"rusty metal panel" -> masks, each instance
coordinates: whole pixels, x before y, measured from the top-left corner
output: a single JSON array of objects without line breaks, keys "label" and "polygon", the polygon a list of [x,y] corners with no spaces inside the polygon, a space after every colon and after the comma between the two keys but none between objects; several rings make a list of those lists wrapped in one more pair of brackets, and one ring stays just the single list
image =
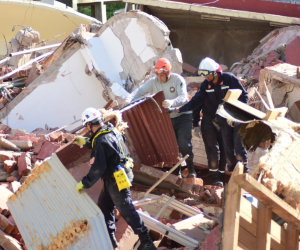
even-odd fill
[{"label": "rusty metal panel", "polygon": [[122,111],[123,120],[128,123],[129,127],[125,133],[129,133],[131,140],[130,140],[133,145],[141,163],[147,165],[154,165],[163,162],[166,164],[174,164],[178,162],[177,158],[179,155],[176,139],[171,120],[170,115],[165,113],[166,109],[161,106],[162,103],[165,98],[163,92],[158,92],[153,98],[156,102],[156,103],[150,98],[140,102],[137,104],[126,110]]},{"label": "rusty metal panel", "polygon": [[8,205],[10,211],[14,218],[24,240],[28,250],[64,249],[73,250],[108,249],[113,249],[107,230],[106,224],[102,213],[98,206],[91,200],[87,193],[78,194],[75,189],[76,181],[62,164],[55,153],[40,166],[35,168],[17,192],[9,198]]}]

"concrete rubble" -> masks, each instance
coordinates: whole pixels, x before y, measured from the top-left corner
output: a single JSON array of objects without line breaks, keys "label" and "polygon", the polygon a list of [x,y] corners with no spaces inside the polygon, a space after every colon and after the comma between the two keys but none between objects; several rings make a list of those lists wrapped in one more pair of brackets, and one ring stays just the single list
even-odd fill
[{"label": "concrete rubble", "polygon": [[[170,32],[167,26],[155,17],[138,10],[119,14],[108,20],[105,24],[81,25],[60,44],[41,52],[36,51],[11,57],[5,61],[0,69],[1,92],[0,105],[0,197],[0,249],[61,249],[70,244],[74,249],[90,237],[101,236],[106,250],[111,247],[108,237],[93,228],[96,219],[103,225],[102,213],[95,204],[103,186],[102,179],[86,192],[84,198],[93,210],[93,214],[85,214],[84,220],[77,221],[76,206],[68,204],[73,212],[72,218],[67,216],[62,208],[60,214],[50,213],[45,215],[40,206],[36,208],[41,215],[40,222],[55,220],[68,224],[67,233],[79,228],[81,233],[70,240],[64,233],[62,224],[57,228],[54,235],[43,223],[28,223],[35,199],[32,191],[41,188],[41,193],[46,194],[52,188],[42,173],[52,178],[49,163],[57,173],[57,183],[73,197],[79,200],[74,189],[68,188],[58,173],[62,171],[65,178],[74,183],[87,174],[90,166],[88,162],[90,151],[72,144],[75,134],[88,135],[87,131],[81,126],[80,117],[82,110],[89,106],[100,107],[106,120],[115,124],[128,138],[127,145],[135,161],[134,172],[135,178],[131,188],[133,203],[150,231],[150,236],[159,250],[176,249],[181,250],[204,249],[216,249],[222,244],[224,200],[226,190],[221,187],[212,186],[207,167],[207,161],[203,141],[193,135],[194,162],[198,178],[187,178],[187,170],[183,170],[183,178],[170,174],[148,194],[148,190],[170,170],[179,155],[174,134],[170,136],[172,157],[161,156],[159,145],[153,147],[153,164],[149,164],[139,150],[137,133],[132,127],[136,126],[140,128],[155,116],[161,118],[169,115],[159,113],[162,93],[144,99],[124,110],[121,109],[137,88],[154,75],[151,71],[154,62],[161,57],[167,57],[173,64],[173,72],[183,74],[187,82],[189,95],[191,99],[205,78],[197,76],[197,69],[182,60],[180,50],[172,47],[169,36]],[[298,162],[299,120],[299,55],[294,52],[299,43],[300,30],[298,25],[274,30],[263,39],[253,53],[230,70],[243,80],[254,102],[253,106],[263,112],[269,112],[259,99],[252,87],[258,87],[258,92],[269,102],[266,97],[269,92],[275,108],[284,106],[288,107],[287,119],[271,125],[271,136],[244,143],[255,152],[249,152],[249,166],[251,175],[262,184],[281,197],[295,209],[299,209],[300,191],[297,184],[299,172]],[[29,26],[17,32],[9,44],[9,54],[27,49],[38,48],[40,34]],[[117,220],[116,237],[120,245],[118,250],[133,249],[138,238],[116,210]],[[149,120],[133,116],[134,112],[140,113],[150,107],[154,113],[148,112]],[[34,242],[33,232],[40,234],[43,230],[47,232],[38,243]],[[146,135],[146,127],[144,149],[150,156],[149,144],[154,145]],[[46,200],[48,208],[56,204],[54,190],[50,200]],[[172,131],[171,124],[166,122],[160,130]],[[231,173],[226,171],[224,183],[231,179]],[[159,130],[159,124],[152,122],[153,130]],[[162,145],[164,137],[154,139]],[[285,161],[277,158],[289,155]],[[228,71],[227,66],[222,65],[223,71]],[[243,197],[252,196],[244,191]]]}]

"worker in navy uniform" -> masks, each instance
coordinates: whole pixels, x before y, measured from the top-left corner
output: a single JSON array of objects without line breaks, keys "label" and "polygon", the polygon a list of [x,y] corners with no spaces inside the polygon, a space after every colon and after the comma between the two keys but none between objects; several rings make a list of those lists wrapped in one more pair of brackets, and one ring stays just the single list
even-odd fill
[{"label": "worker in navy uniform", "polygon": [[77,136],[74,143],[81,147],[84,145],[92,150],[90,162],[91,166],[89,173],[76,185],[76,189],[80,194],[83,189],[87,189],[94,185],[100,177],[103,179],[104,185],[98,200],[98,205],[104,216],[107,226],[108,231],[113,247],[117,249],[118,245],[115,236],[116,227],[115,222],[114,206],[118,210],[124,219],[131,227],[134,233],[138,235],[141,243],[137,250],[155,250],[156,248],[153,243],[143,222],[132,203],[130,188],[126,188],[119,191],[114,174],[120,165],[125,171],[129,181],[132,182],[133,178],[132,167],[132,160],[130,157],[125,144],[125,136],[111,125],[104,125],[101,112],[94,108],[87,108],[82,115],[82,120],[83,124],[92,134],[91,139],[81,136]]},{"label": "worker in navy uniform", "polygon": [[[203,115],[211,120],[215,127],[220,128],[223,139],[226,155],[228,171],[233,171],[238,161],[241,161],[244,165],[244,171],[245,173],[249,172],[248,165],[248,158],[246,149],[242,145],[240,136],[238,135],[238,131],[241,125],[235,122],[233,126],[228,124],[226,119],[215,114],[218,108],[218,107],[223,101],[228,89],[239,89],[243,91],[238,100],[244,103],[248,103],[248,94],[237,78],[232,73],[223,73],[219,71],[219,64],[212,59],[207,57],[201,61],[198,70],[198,75],[204,75],[206,80],[205,80],[197,92],[191,100],[191,101],[179,108],[170,108],[167,112],[177,112],[179,113],[197,109],[199,107],[207,100],[207,102],[203,108]],[[220,172],[215,167],[208,170],[210,170],[214,184],[220,182]],[[217,145],[217,141],[212,138],[214,144]]]},{"label": "worker in navy uniform", "polygon": [[[208,167],[214,178],[212,180],[212,184],[218,186],[223,187],[223,177],[225,172],[226,166],[226,155],[222,136],[220,127],[213,123],[211,117],[206,115],[204,117],[203,112],[207,113],[206,112],[207,108],[206,105],[209,105],[209,102],[206,100],[202,106],[193,111],[193,124],[194,132],[195,136],[203,139],[204,144],[208,162]],[[220,178],[215,178],[215,175],[213,173],[215,169],[219,172]],[[202,109],[202,117],[200,115]]]}]

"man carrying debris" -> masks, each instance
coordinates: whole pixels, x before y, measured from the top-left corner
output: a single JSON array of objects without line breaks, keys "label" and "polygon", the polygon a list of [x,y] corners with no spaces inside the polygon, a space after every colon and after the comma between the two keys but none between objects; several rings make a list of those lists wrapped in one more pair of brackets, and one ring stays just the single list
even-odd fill
[{"label": "man carrying debris", "polygon": [[[163,101],[162,106],[165,108],[175,107],[179,107],[188,102],[187,89],[186,83],[183,77],[175,73],[171,73],[171,64],[168,59],[164,58],[160,58],[156,63],[153,69],[156,75],[156,77],[150,79],[142,86],[138,90],[132,99],[134,100],[149,93],[155,93],[163,91],[165,96],[166,100]],[[187,153],[189,156],[186,161],[189,172],[189,178],[196,177],[196,173],[194,167],[193,160],[194,156],[192,150],[192,145],[191,141],[192,137],[191,131],[192,129],[192,113],[193,112],[190,111],[179,114],[171,113],[170,115],[177,142],[179,149],[179,151],[184,157]],[[178,175],[181,176],[180,166]]]},{"label": "man carrying debris", "polygon": [[[103,178],[104,186],[98,200],[98,207],[102,210],[107,226],[108,231],[113,247],[117,249],[118,245],[115,236],[116,229],[115,222],[114,205],[116,207],[124,219],[131,227],[136,235],[137,233],[141,242],[138,250],[155,250],[156,248],[149,236],[148,231],[139,215],[133,206],[129,187],[133,179],[132,166],[132,161],[127,150],[124,135],[111,125],[104,125],[101,112],[94,108],[87,108],[82,115],[82,119],[83,125],[93,134],[90,139],[85,137],[77,136],[74,143],[80,146],[85,146],[92,149],[91,158],[90,162],[91,166],[89,173],[76,185],[76,189],[79,193],[84,189],[89,188],[95,184],[99,178]],[[122,189],[117,185],[117,177],[114,173],[121,169],[124,171],[124,175],[128,177],[128,186]]]},{"label": "man carrying debris", "polygon": [[[203,109],[204,117],[210,118],[211,125],[221,130],[226,153],[227,161],[228,165],[227,166],[229,171],[233,171],[238,161],[242,161],[244,165],[244,172],[248,172],[248,161],[247,152],[241,143],[240,137],[237,132],[240,128],[240,124],[230,125],[228,124],[226,119],[216,115],[217,110],[228,90],[229,89],[241,89],[242,93],[239,100],[247,104],[248,100],[248,94],[236,77],[230,73],[222,73],[219,69],[219,64],[212,59],[207,57],[202,60],[199,66],[198,74],[205,76],[206,80],[202,84],[200,88],[191,100],[191,101],[180,108],[170,108],[168,112],[173,112],[180,113],[196,109],[200,106],[207,100],[207,104]],[[218,170],[218,166],[209,166],[209,167],[214,183],[220,183],[220,173]],[[216,138],[211,138],[213,144],[217,146],[218,143]]]}]

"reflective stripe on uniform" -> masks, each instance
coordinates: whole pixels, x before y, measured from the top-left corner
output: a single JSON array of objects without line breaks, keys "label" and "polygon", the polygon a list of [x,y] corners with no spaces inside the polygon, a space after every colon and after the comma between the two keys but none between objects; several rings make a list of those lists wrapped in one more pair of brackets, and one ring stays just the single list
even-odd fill
[{"label": "reflective stripe on uniform", "polygon": [[217,170],[221,173],[225,173],[225,170],[221,171],[223,170]]},{"label": "reflective stripe on uniform", "polygon": [[228,86],[222,86],[221,89],[228,89],[230,87]]},{"label": "reflective stripe on uniform", "polygon": [[209,169],[209,171],[216,172],[219,170],[217,169]]},{"label": "reflective stripe on uniform", "polygon": [[209,89],[211,90],[206,90],[206,92],[214,92],[214,89]]}]

